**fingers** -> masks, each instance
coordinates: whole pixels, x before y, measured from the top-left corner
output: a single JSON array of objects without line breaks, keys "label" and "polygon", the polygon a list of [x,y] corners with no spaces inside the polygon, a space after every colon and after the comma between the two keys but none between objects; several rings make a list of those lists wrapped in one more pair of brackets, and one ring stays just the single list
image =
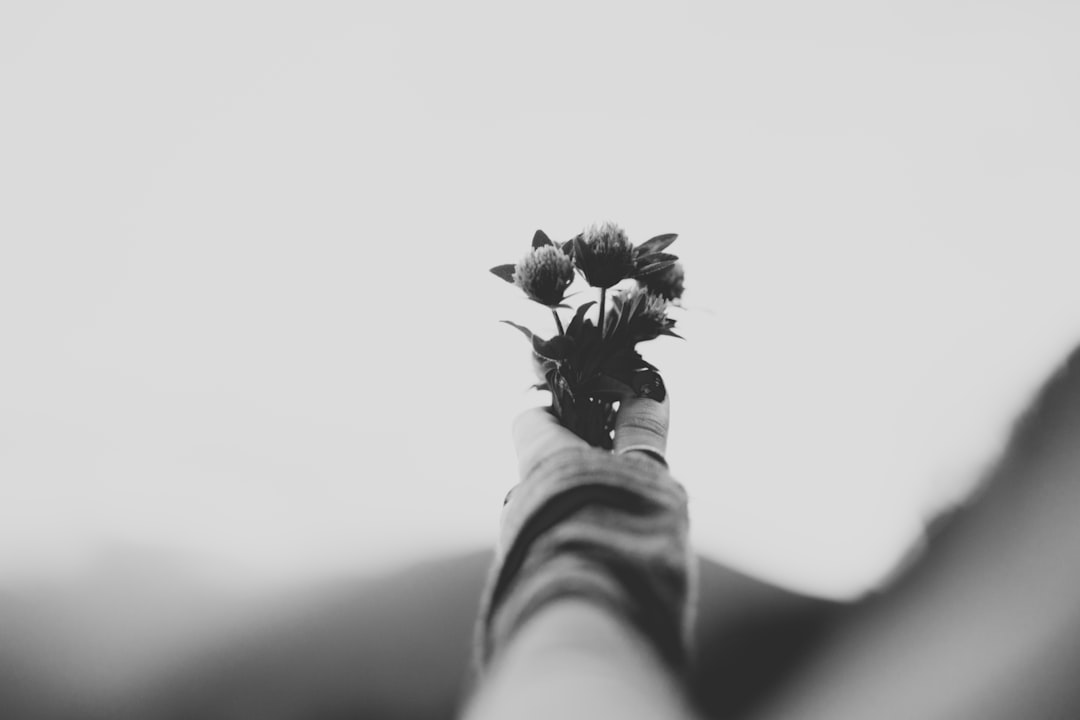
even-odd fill
[{"label": "fingers", "polygon": [[614,450],[616,454],[631,452],[644,452],[667,464],[665,457],[670,416],[670,404],[668,396],[661,402],[652,399],[640,397],[630,397],[621,402],[615,421]]},{"label": "fingers", "polygon": [[532,407],[518,415],[512,426],[513,441],[518,459],[519,474],[522,479],[526,478],[530,470],[543,458],[565,448],[580,447],[588,447],[587,443],[568,429],[562,426],[559,421],[546,407]]},{"label": "fingers", "polygon": [[[614,453],[643,452],[666,464],[666,451],[670,412],[670,402],[668,396],[661,402],[648,398],[631,396],[622,400],[616,417],[613,446]],[[513,441],[518,460],[519,476],[524,480],[540,460],[563,449],[589,446],[586,442],[561,424],[548,408],[533,406],[519,413],[512,426]]]}]

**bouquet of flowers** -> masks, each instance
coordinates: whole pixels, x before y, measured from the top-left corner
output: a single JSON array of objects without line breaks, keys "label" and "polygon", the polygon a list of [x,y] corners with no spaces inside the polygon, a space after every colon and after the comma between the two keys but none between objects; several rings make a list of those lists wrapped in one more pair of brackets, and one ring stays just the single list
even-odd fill
[{"label": "bouquet of flowers", "polygon": [[[562,244],[556,244],[541,230],[536,230],[530,251],[517,263],[494,266],[490,272],[523,290],[528,298],[551,309],[558,333],[547,339],[516,323],[503,321],[522,332],[532,345],[534,365],[540,382],[534,387],[552,392],[552,411],[564,425],[594,446],[611,449],[616,403],[630,396],[649,397],[662,401],[667,393],[656,367],[644,360],[636,345],[663,335],[679,337],[673,330],[676,321],[668,316],[669,304],[679,304],[683,291],[684,270],[675,255],[664,252],[676,239],[676,234],[661,234],[634,247],[621,227],[608,223],[590,228]],[[591,287],[600,289],[596,320],[588,316],[596,301],[587,301],[575,309],[566,303],[566,292],[575,278],[575,269]],[[564,326],[559,310],[575,310],[569,324]],[[627,280],[637,281],[631,287],[615,287]]]}]

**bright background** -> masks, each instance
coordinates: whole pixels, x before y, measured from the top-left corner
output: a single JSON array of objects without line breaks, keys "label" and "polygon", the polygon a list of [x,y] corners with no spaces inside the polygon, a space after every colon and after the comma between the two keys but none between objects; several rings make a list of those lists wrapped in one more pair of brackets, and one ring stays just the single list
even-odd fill
[{"label": "bright background", "polygon": [[916,540],[925,519],[965,493],[998,452],[1012,418],[1080,335],[1077,276],[1080,181],[1080,4],[1038,0],[1021,2],[544,3],[527,9],[512,3],[6,3],[0,13],[0,576],[6,584],[91,573],[118,552],[158,554],[242,583],[292,583],[376,569],[492,542],[502,497],[515,478],[508,426],[531,378],[526,345],[501,317],[550,332],[549,318],[486,270],[520,258],[538,226],[561,241],[595,221],[616,220],[636,242],[673,230],[687,269],[687,310],[678,317],[687,342],[663,339],[643,349],[664,371],[674,400],[670,464],[691,492],[698,549],[763,577],[824,595],[848,596],[877,581]]}]

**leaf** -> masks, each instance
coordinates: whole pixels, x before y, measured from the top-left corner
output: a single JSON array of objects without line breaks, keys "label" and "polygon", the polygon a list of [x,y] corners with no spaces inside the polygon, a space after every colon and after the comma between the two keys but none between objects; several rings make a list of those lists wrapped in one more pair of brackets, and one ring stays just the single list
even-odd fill
[{"label": "leaf", "polygon": [[613,376],[617,376],[621,373],[634,371],[640,368],[648,365],[637,351],[630,348],[626,348],[607,359],[603,366],[603,371]]},{"label": "leaf", "polygon": [[621,379],[605,374],[600,374],[583,385],[581,390],[590,395],[609,400],[622,400],[635,395],[634,389],[626,382]]},{"label": "leaf", "polygon": [[605,336],[610,336],[616,333],[626,316],[626,302],[628,295],[627,291],[622,291],[613,295],[612,300],[611,310],[605,320]]},{"label": "leaf", "polygon": [[617,306],[613,306],[604,319],[604,336],[607,338],[614,335],[619,324],[620,317],[619,311]]},{"label": "leaf", "polygon": [[532,246],[534,249],[548,245],[552,245],[554,244],[544,231],[538,228],[535,233],[532,242]]},{"label": "leaf", "polygon": [[658,372],[651,370],[636,372],[631,382],[638,397],[649,397],[659,402],[663,401],[666,395],[666,390],[662,379]]},{"label": "leaf", "polygon": [[581,234],[572,239],[573,247],[572,258],[576,267],[584,274],[587,268],[591,266],[591,262],[592,256],[588,246],[585,243]]},{"label": "leaf", "polygon": [[630,289],[623,290],[622,315],[635,315],[639,308],[647,299],[645,292],[633,291]]},{"label": "leaf", "polygon": [[546,359],[560,361],[566,358],[573,346],[573,338],[563,335],[557,335],[546,341],[534,335],[532,338],[533,349],[537,354]]},{"label": "leaf", "polygon": [[509,325],[517,329],[521,332],[531,341],[533,341],[535,336],[533,332],[527,328],[523,326],[517,324],[511,321],[503,320],[499,322],[501,322]]},{"label": "leaf", "polygon": [[553,389],[553,392],[557,392],[560,397],[573,399],[574,395],[573,390],[568,382],[560,371],[557,366],[551,369],[547,375],[548,382]]},{"label": "leaf", "polygon": [[645,256],[639,256],[635,261],[635,267],[640,268],[645,266],[662,262],[671,261],[673,262],[679,259],[676,255],[668,253],[652,253]]},{"label": "leaf", "polygon": [[578,307],[578,308],[566,332],[571,335],[577,335],[584,319],[585,314],[592,306],[596,304],[596,301],[590,301]]},{"label": "leaf", "polygon": [[563,421],[565,403],[559,386],[549,380],[549,385],[551,386],[552,398],[552,410],[556,416]]},{"label": "leaf", "polygon": [[572,421],[574,413],[573,403],[574,399],[572,390],[563,376],[557,370],[553,370],[547,374],[548,384],[552,393],[552,410],[564,425]]},{"label": "leaf", "polygon": [[648,254],[659,253],[672,244],[678,236],[675,232],[656,236],[644,242],[636,248],[636,256],[640,257]]},{"label": "leaf", "polygon": [[648,264],[636,270],[632,277],[639,278],[653,274],[667,269],[676,264],[677,260],[666,260],[664,261]]},{"label": "leaf", "polygon": [[490,272],[504,280],[510,283],[514,282],[513,276],[516,266],[515,264],[504,264],[491,268]]}]

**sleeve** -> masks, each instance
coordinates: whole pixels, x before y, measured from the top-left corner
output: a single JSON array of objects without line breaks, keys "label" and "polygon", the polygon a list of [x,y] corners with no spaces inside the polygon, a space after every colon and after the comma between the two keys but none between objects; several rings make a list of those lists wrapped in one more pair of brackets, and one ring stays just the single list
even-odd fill
[{"label": "sleeve", "polygon": [[600,604],[640,632],[671,667],[679,668],[687,662],[692,597],[696,589],[696,561],[689,550],[686,490],[669,475],[664,465],[646,456],[633,454],[614,455],[596,448],[572,448],[543,458],[506,497],[496,554],[482,596],[475,636],[476,670],[481,673],[518,629],[543,606],[562,597],[583,598]]}]

